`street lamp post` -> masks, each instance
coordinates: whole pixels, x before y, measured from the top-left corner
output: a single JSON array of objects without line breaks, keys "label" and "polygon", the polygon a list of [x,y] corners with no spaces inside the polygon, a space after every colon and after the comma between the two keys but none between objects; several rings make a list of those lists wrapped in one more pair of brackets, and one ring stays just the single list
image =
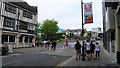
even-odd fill
[{"label": "street lamp post", "polygon": [[[84,33],[84,29],[83,16],[83,0],[81,0],[81,9],[82,21],[82,42],[84,42],[83,36],[84,37],[83,35]],[[83,45],[82,48],[82,61],[85,61],[84,48],[84,43],[81,45]]]}]

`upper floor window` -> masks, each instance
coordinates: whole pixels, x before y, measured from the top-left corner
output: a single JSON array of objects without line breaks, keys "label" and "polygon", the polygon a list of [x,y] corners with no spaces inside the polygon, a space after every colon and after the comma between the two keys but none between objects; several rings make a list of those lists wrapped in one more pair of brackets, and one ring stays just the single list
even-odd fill
[{"label": "upper floor window", "polygon": [[6,17],[4,17],[4,26],[11,27],[13,28],[15,24],[15,19]]},{"label": "upper floor window", "polygon": [[13,6],[9,4],[5,4],[5,11],[10,12],[16,14],[16,8]]},{"label": "upper floor window", "polygon": [[28,25],[27,22],[20,21],[20,24],[19,29],[26,30],[28,29]]},{"label": "upper floor window", "polygon": [[29,28],[27,29],[34,30],[34,25],[33,24],[29,24],[28,27]]},{"label": "upper floor window", "polygon": [[25,17],[31,19],[32,19],[32,13],[27,11],[24,11],[23,9],[23,17]]}]

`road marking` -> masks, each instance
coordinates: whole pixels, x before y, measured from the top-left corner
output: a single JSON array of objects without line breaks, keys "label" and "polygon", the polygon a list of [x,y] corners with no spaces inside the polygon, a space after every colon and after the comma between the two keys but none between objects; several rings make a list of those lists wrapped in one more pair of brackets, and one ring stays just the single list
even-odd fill
[{"label": "road marking", "polygon": [[55,68],[59,68],[57,67],[64,65],[62,64],[66,64],[69,60],[71,60],[76,56],[74,56],[70,58],[57,65]]}]

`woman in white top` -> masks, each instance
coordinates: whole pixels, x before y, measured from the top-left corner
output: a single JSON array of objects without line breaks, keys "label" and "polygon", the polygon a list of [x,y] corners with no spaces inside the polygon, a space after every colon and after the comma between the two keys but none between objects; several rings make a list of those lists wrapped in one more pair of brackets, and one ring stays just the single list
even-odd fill
[{"label": "woman in white top", "polygon": [[96,58],[94,58],[99,60],[100,52],[100,47],[96,41],[95,49],[96,51]]},{"label": "woman in white top", "polygon": [[86,48],[86,52],[87,56],[89,59],[87,60],[90,60],[91,54],[90,44],[88,40],[87,39]]}]

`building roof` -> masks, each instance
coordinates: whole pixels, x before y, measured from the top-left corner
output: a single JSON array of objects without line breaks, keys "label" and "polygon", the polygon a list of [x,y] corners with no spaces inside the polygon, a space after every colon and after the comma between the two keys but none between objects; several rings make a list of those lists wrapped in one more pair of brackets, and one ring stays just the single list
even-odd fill
[{"label": "building roof", "polygon": [[[77,31],[81,32],[83,30],[81,29],[68,29],[65,31],[73,32],[77,32]],[[84,29],[85,31],[87,30],[85,29]]]},{"label": "building roof", "polygon": [[56,32],[61,32],[65,31],[65,29],[60,29]]},{"label": "building roof", "polygon": [[8,2],[14,4],[20,7],[24,8],[37,14],[37,6],[31,6],[26,2],[22,0],[19,2]]}]

